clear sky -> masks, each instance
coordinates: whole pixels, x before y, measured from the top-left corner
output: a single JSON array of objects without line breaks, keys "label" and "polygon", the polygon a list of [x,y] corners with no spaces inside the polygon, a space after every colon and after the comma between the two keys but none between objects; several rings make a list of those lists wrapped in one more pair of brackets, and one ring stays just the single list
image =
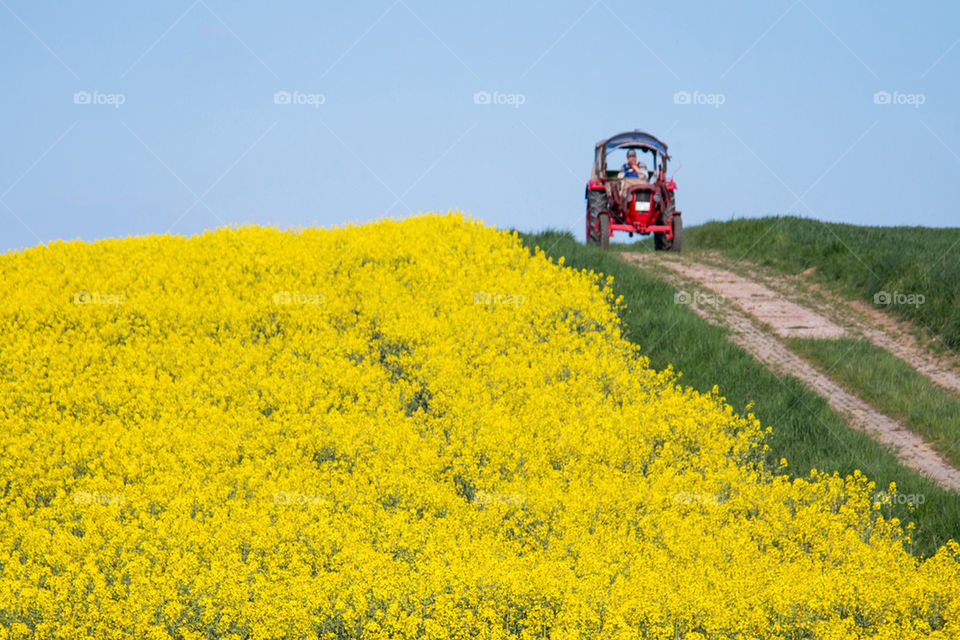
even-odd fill
[{"label": "clear sky", "polygon": [[686,226],[716,219],[788,214],[859,224],[958,226],[957,185],[960,172],[960,3],[802,0],[723,2],[587,0],[575,2],[427,2],[423,0],[352,2],[169,0],[162,2],[36,2],[0,0],[0,113],[3,117],[0,162],[0,252],[64,238],[95,239],[154,233],[191,234],[224,225],[252,222],[280,226],[331,225],[456,207],[499,227],[539,230],[550,226],[583,234],[584,190],[596,141],[623,130],[642,129],[661,137],[670,147]]}]

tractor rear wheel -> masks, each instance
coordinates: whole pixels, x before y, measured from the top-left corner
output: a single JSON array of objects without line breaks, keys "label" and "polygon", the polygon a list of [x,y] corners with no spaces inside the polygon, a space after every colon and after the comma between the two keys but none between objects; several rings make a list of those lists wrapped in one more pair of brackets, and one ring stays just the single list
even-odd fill
[{"label": "tractor rear wheel", "polygon": [[606,213],[599,214],[599,246],[605,250],[609,248],[610,238],[610,216]]},{"label": "tractor rear wheel", "polygon": [[587,194],[586,237],[587,244],[600,245],[600,235],[598,232],[598,225],[600,212],[608,209],[608,200],[605,192],[601,190],[588,190]]},{"label": "tractor rear wheel", "polygon": [[669,240],[666,240],[664,232],[654,232],[654,250],[658,251],[669,250]]}]

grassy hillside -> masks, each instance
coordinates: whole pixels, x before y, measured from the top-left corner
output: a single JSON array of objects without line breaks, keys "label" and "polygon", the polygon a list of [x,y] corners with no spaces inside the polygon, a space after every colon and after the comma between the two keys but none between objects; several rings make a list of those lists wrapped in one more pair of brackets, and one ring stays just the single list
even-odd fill
[{"label": "grassy hillside", "polygon": [[960,467],[960,397],[938,387],[907,363],[883,349],[873,346],[867,340],[850,338],[830,339],[813,339],[793,338],[789,343],[791,348],[826,372],[847,389],[851,389],[870,404],[886,414],[902,421],[913,431],[920,434],[954,466]]},{"label": "grassy hillside", "polygon": [[[938,229],[918,227],[867,227],[830,223],[795,217],[769,217],[709,223],[685,229],[685,251],[715,250],[731,258],[771,267],[788,274],[797,274],[814,267],[811,277],[874,305],[876,296],[886,291],[892,303],[878,306],[902,318],[911,320],[938,336],[952,349],[960,351],[960,229]],[[895,298],[894,294],[913,297]]]},{"label": "grassy hillside", "polygon": [[924,503],[912,511],[902,504],[892,507],[891,515],[916,522],[913,552],[922,557],[931,554],[948,538],[960,539],[960,503],[952,493],[900,465],[895,458],[862,433],[850,429],[839,415],[832,411],[825,400],[793,378],[780,379],[742,349],[726,340],[726,331],[705,322],[684,305],[675,304],[672,286],[625,263],[614,253],[583,245],[568,234],[548,232],[520,236],[528,247],[540,246],[553,259],[563,256],[568,267],[592,269],[614,276],[613,292],[624,297],[626,308],[622,315],[626,337],[637,344],[657,370],[672,365],[682,373],[681,383],[706,392],[715,385],[736,410],[751,410],[765,426],[774,427],[768,439],[767,464],[774,466],[783,457],[790,463],[785,472],[796,478],[808,477],[812,468],[848,475],[859,469],[875,482],[878,491],[885,490],[890,482],[896,482],[900,494],[924,495]]}]

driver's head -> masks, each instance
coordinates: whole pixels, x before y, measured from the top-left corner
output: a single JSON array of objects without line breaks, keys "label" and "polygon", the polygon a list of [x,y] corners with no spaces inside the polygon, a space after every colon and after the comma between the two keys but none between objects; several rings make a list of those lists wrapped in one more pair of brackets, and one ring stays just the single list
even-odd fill
[{"label": "driver's head", "polygon": [[635,164],[637,160],[637,155],[636,150],[630,148],[627,152],[627,162],[631,164]]}]

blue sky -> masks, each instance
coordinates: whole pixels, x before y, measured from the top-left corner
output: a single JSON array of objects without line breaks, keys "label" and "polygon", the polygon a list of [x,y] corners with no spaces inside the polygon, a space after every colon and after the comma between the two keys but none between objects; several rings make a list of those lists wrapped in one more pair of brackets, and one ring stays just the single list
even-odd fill
[{"label": "blue sky", "polygon": [[[65,238],[90,240],[155,233],[191,234],[230,224],[333,225],[456,207],[499,227],[567,229],[582,236],[585,187],[596,140],[636,127],[659,136],[670,146],[685,224],[784,213],[857,224],[958,226],[955,187],[960,169],[960,82],[960,3],[833,2],[806,0],[725,3],[628,1],[439,3],[410,0],[347,3],[192,0],[157,2],[44,3],[0,0],[0,110],[4,122],[0,160],[0,252]],[[488,104],[475,103],[478,91],[495,96]]]}]

